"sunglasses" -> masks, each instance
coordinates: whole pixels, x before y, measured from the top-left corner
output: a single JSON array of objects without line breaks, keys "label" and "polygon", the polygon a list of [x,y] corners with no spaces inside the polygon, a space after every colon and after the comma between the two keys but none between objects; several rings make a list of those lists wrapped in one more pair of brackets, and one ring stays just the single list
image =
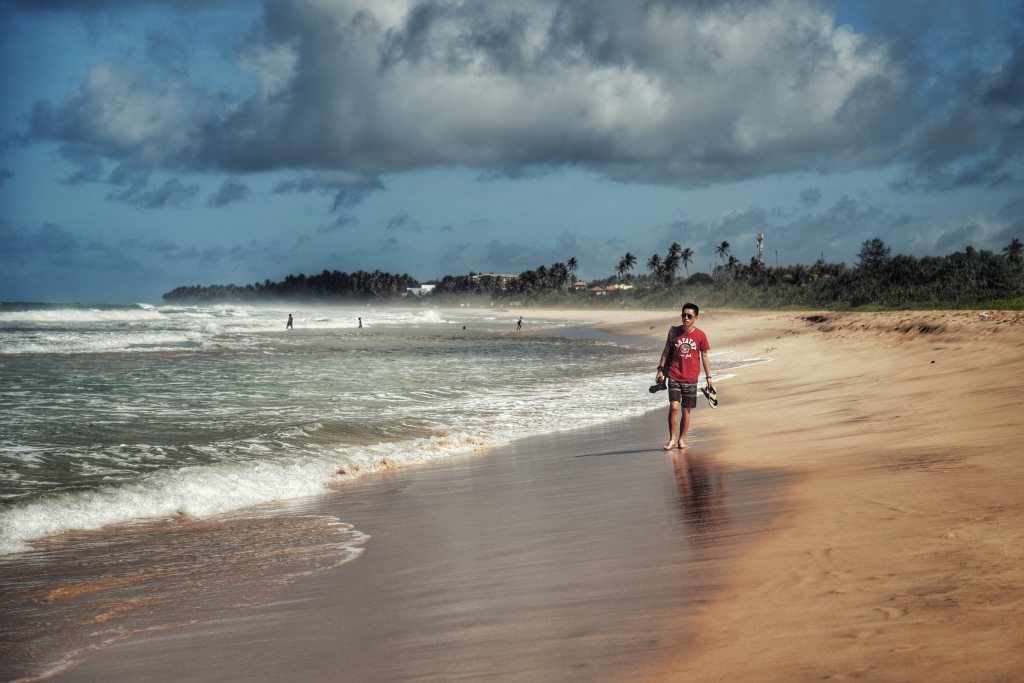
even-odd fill
[{"label": "sunglasses", "polygon": [[684,314],[686,313],[682,314],[682,317],[686,319],[692,319],[695,317],[694,314]]}]

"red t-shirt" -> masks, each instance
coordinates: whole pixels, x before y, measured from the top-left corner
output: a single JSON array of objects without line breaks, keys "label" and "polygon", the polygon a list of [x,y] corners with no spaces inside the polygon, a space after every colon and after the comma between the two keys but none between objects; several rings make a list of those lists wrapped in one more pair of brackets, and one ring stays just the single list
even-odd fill
[{"label": "red t-shirt", "polygon": [[701,352],[710,350],[706,335],[700,330],[695,327],[692,332],[686,333],[684,327],[680,326],[671,329],[668,336],[667,343],[671,342],[673,334],[677,334],[667,366],[667,376],[677,381],[690,383],[698,381],[701,368]]}]

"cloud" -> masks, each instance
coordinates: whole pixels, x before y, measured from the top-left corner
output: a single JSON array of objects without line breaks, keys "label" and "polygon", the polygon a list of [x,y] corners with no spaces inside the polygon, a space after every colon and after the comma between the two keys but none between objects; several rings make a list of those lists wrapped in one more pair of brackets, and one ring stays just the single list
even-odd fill
[{"label": "cloud", "polygon": [[110,247],[100,240],[94,240],[85,245],[80,237],[55,224],[47,222],[34,231],[15,228],[7,221],[0,219],[0,262],[20,265],[35,264],[47,267],[65,268],[94,271],[98,270],[119,269],[126,271],[138,270],[139,262],[125,256],[120,248]]},{"label": "cloud", "polygon": [[199,258],[201,254],[199,249],[193,246],[174,251],[169,251],[163,254],[164,258],[170,261],[179,262],[186,260]]},{"label": "cloud", "polygon": [[199,185],[184,185],[176,177],[168,180],[158,188],[153,190],[143,190],[145,183],[134,182],[130,184],[129,188],[119,193],[109,193],[106,199],[124,202],[138,208],[149,209],[155,209],[167,206],[181,206],[186,204],[197,195],[200,190]]},{"label": "cloud", "polygon": [[220,188],[212,195],[208,198],[207,205],[213,207],[223,207],[233,202],[245,199],[249,191],[248,186],[231,178],[224,180]]},{"label": "cloud", "polygon": [[371,193],[385,188],[383,184],[377,176],[343,172],[317,172],[295,181],[285,181],[280,183],[275,187],[274,192],[280,194],[295,192],[306,193],[316,192],[324,195],[334,193],[334,202],[331,210],[335,211],[342,206],[351,206],[358,203]]},{"label": "cloud", "polygon": [[358,218],[350,215],[340,215],[333,223],[317,228],[317,232],[321,234],[326,234],[340,230],[349,225],[354,225],[358,223]]},{"label": "cloud", "polygon": [[395,214],[388,222],[385,227],[386,230],[391,231],[422,232],[425,228],[413,220],[407,211],[402,210]]},{"label": "cloud", "polygon": [[808,208],[813,208],[820,202],[822,194],[818,188],[810,188],[809,189],[802,191],[799,196],[802,203]]},{"label": "cloud", "polygon": [[[59,141],[65,154],[118,160],[140,168],[240,173],[287,169],[318,169],[279,190],[334,194],[334,211],[382,188],[379,175],[432,166],[464,165],[481,169],[481,177],[535,177],[572,164],[620,181],[699,185],[798,170],[826,172],[904,164],[909,172],[894,187],[907,190],[944,190],[971,185],[998,186],[1022,181],[1017,161],[1024,139],[1024,41],[1020,40],[1021,10],[987,3],[864,2],[868,35],[836,24],[830,3],[813,0],[652,1],[632,4],[609,0],[526,0],[512,5],[494,0],[465,0],[386,3],[363,0],[266,0],[255,27],[240,26],[234,68],[253,77],[254,90],[241,94],[186,77],[187,53],[175,40],[160,32],[149,33],[145,56],[94,63],[81,83],[60,102],[37,102],[30,119],[34,139]],[[35,4],[18,0],[21,9],[114,9],[131,6],[122,0],[48,0]],[[165,0],[164,5],[195,10],[215,1]],[[93,166],[84,164],[83,177],[94,178]]]},{"label": "cloud", "polygon": [[207,263],[216,263],[222,260],[225,255],[225,248],[218,246],[207,249],[204,249],[200,257],[200,261]]},{"label": "cloud", "polygon": [[11,178],[15,175],[13,172],[6,168],[0,168],[0,186],[2,186]]},{"label": "cloud", "polygon": [[31,119],[35,137],[80,145],[106,157],[157,168],[212,170],[240,173],[271,169],[313,168],[350,174],[358,180],[334,187],[336,208],[379,188],[378,174],[439,165],[468,165],[515,178],[574,164],[626,181],[689,183],[735,179],[801,168],[847,167],[876,162],[894,153],[887,140],[880,146],[872,131],[912,89],[908,73],[885,45],[834,25],[834,17],[816,0],[739,0],[717,3],[638,3],[531,0],[513,5],[490,0],[412,3],[407,6],[353,0],[325,3],[309,0],[267,2],[257,28],[245,34],[235,65],[255,77],[256,90],[242,98],[183,77],[179,47],[158,34],[150,35],[149,58],[164,66],[162,77],[131,61],[95,63],[81,84],[59,104],[38,103]]},{"label": "cloud", "polygon": [[284,262],[285,258],[282,247],[276,242],[266,244],[256,240],[251,240],[245,244],[237,244],[226,251],[232,262],[266,262],[278,264]]}]

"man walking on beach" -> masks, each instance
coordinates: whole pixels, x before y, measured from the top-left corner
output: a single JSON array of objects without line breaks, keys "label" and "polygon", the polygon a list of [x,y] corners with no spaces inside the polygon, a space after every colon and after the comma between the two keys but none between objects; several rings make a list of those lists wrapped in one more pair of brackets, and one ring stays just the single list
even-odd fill
[{"label": "man walking on beach", "polygon": [[[687,448],[684,442],[690,422],[690,412],[696,405],[697,384],[702,364],[704,369],[708,388],[712,388],[708,355],[709,345],[706,335],[695,326],[699,308],[696,304],[686,303],[682,310],[682,326],[670,328],[668,337],[657,372],[656,381],[660,382],[665,375],[668,379],[670,406],[669,416],[670,438],[664,449]],[[680,424],[680,408],[682,412],[682,427],[677,438]]]}]

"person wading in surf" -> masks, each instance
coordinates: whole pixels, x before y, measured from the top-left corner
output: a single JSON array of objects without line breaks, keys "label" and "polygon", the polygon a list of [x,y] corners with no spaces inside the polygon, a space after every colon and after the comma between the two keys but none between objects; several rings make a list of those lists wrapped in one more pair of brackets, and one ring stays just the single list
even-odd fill
[{"label": "person wading in surf", "polygon": [[[708,355],[709,345],[706,335],[695,326],[699,308],[696,304],[686,303],[682,310],[682,326],[670,328],[668,338],[656,373],[656,382],[661,382],[663,377],[667,376],[670,402],[669,418],[670,438],[664,449],[687,448],[684,442],[690,422],[690,412],[696,406],[697,384],[702,364],[704,369],[708,388],[712,388]],[[680,408],[682,412],[682,427],[680,432]]]}]

